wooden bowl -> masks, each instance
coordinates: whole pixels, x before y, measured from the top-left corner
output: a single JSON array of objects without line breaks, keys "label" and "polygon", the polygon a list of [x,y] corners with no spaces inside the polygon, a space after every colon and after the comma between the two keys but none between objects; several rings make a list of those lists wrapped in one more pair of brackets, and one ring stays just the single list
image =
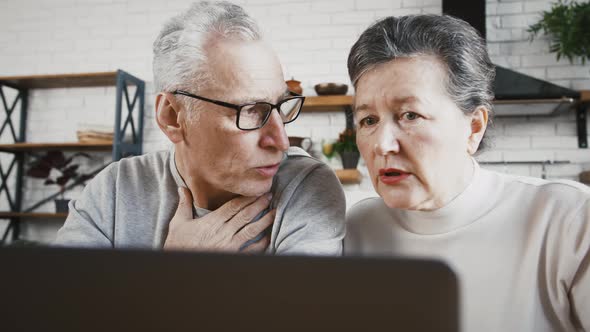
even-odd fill
[{"label": "wooden bowl", "polygon": [[317,95],[345,95],[348,90],[348,85],[344,84],[332,83],[321,83],[314,86],[315,92],[316,90]]}]

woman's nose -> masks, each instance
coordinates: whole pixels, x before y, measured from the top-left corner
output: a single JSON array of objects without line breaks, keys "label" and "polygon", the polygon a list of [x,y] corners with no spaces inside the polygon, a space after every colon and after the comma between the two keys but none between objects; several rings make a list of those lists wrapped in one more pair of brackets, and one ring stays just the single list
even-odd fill
[{"label": "woman's nose", "polygon": [[387,124],[378,129],[376,135],[376,139],[374,145],[375,154],[383,156],[390,154],[390,153],[395,154],[399,153],[400,149],[399,138],[399,132],[395,126]]}]

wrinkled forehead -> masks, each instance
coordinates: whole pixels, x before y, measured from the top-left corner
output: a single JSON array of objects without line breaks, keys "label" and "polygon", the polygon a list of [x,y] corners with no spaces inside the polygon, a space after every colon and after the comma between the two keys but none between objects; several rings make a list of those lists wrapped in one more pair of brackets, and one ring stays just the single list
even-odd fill
[{"label": "wrinkled forehead", "polygon": [[213,94],[212,98],[221,98],[236,103],[241,103],[255,100],[274,101],[285,94],[286,87],[281,66],[275,53],[268,45],[261,41],[218,40],[211,43],[206,48],[207,68],[209,79],[209,85],[203,90],[208,90],[208,93]]},{"label": "wrinkled forehead", "polygon": [[407,103],[408,101],[415,102],[417,97],[427,95],[434,93],[447,94],[446,86],[447,80],[447,74],[444,64],[437,58],[433,56],[416,56],[418,57],[400,58],[374,66],[361,76],[357,84],[355,94],[355,109],[359,109],[366,105],[372,105],[377,99],[384,99],[397,101],[402,100]]}]

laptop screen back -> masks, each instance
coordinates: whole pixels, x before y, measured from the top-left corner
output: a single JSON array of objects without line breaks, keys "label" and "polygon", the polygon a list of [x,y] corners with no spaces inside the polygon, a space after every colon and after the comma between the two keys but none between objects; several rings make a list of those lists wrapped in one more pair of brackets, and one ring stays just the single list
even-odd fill
[{"label": "laptop screen back", "polygon": [[447,266],[433,261],[385,258],[298,257],[256,256],[75,249],[19,248],[2,248],[0,252],[1,271],[0,280],[0,326],[7,331],[243,331],[458,331],[458,288],[455,276]]}]

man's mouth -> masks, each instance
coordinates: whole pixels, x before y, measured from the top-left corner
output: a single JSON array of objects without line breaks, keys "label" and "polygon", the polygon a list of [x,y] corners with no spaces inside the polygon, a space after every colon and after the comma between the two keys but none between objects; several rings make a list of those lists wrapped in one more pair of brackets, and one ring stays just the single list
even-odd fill
[{"label": "man's mouth", "polygon": [[271,177],[275,175],[279,169],[280,163],[275,163],[277,164],[272,164],[254,168],[261,175],[265,177]]}]

